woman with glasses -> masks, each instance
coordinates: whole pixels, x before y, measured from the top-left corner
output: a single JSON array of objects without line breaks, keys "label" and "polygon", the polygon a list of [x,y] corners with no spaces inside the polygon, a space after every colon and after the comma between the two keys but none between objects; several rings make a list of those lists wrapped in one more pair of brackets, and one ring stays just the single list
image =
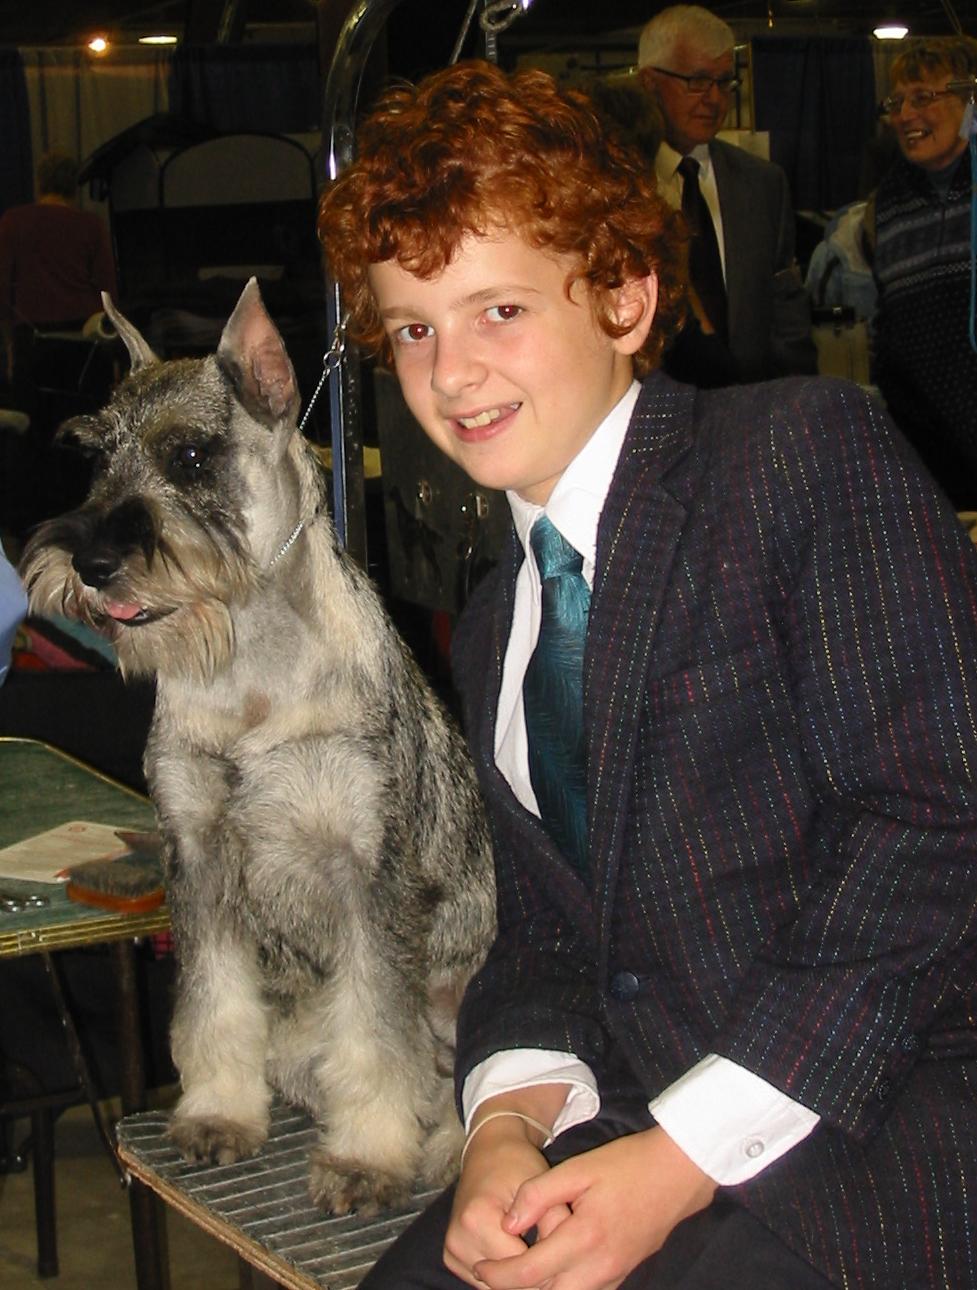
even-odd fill
[{"label": "woman with glasses", "polygon": [[891,91],[879,110],[894,134],[900,155],[877,189],[874,269],[879,291],[874,376],[891,413],[958,510],[977,510],[977,355],[972,334],[971,295],[971,196],[973,148],[963,128],[968,103],[977,92],[977,40],[962,36],[910,40],[890,68]]}]

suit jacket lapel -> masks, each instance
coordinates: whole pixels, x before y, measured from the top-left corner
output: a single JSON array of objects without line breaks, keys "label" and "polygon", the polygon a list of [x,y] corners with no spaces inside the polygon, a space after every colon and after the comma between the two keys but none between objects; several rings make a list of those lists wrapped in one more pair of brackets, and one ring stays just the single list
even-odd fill
[{"label": "suit jacket lapel", "polygon": [[588,748],[589,845],[593,861],[596,904],[604,905],[614,882],[622,842],[646,675],[654,647],[660,607],[687,512],[685,502],[662,480],[665,473],[687,454],[691,442],[695,391],[658,374],[648,379],[637,406],[599,526],[596,582],[591,606],[584,679]]},{"label": "suit jacket lapel", "polygon": [[[640,716],[640,698],[653,648],[658,613],[686,515],[685,503],[663,482],[663,476],[687,454],[692,438],[695,389],[675,383],[660,373],[646,379],[599,524],[596,580],[592,599],[584,672],[584,698],[588,753],[588,828],[593,868],[595,902],[599,906],[616,873]],[[495,764],[494,739],[503,664],[512,620],[515,582],[523,554],[513,529],[499,563],[499,592],[493,599],[484,630],[482,702],[469,711],[469,738],[475,758],[484,769],[481,788],[512,826],[534,833],[540,852],[553,860],[552,873],[577,901],[586,895],[584,884],[568,861],[561,860],[542,825],[520,805]]]}]

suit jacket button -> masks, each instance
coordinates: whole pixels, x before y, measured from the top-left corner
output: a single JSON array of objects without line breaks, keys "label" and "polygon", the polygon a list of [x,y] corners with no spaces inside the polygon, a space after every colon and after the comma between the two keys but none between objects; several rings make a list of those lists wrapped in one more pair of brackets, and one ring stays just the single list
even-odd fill
[{"label": "suit jacket button", "polygon": [[640,989],[640,983],[638,977],[630,971],[620,971],[613,976],[610,983],[610,992],[613,998],[619,1001],[629,1001],[637,995]]}]

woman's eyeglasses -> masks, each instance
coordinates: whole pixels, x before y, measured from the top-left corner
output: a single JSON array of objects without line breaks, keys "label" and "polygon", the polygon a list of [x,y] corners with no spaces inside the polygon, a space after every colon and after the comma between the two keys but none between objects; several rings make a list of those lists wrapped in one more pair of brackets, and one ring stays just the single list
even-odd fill
[{"label": "woman's eyeglasses", "polygon": [[909,104],[911,110],[920,111],[927,109],[937,100],[953,93],[949,88],[941,90],[918,90],[906,95],[900,94],[891,95],[880,102],[878,111],[880,116],[899,116],[905,103]]}]

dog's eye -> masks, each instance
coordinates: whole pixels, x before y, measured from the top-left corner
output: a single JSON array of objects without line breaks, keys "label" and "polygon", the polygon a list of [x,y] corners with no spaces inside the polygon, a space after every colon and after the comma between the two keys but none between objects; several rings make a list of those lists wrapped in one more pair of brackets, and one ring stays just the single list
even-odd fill
[{"label": "dog's eye", "polygon": [[186,443],[180,445],[176,450],[173,460],[174,466],[185,472],[192,473],[200,468],[206,462],[208,455],[206,447],[198,443]]}]

